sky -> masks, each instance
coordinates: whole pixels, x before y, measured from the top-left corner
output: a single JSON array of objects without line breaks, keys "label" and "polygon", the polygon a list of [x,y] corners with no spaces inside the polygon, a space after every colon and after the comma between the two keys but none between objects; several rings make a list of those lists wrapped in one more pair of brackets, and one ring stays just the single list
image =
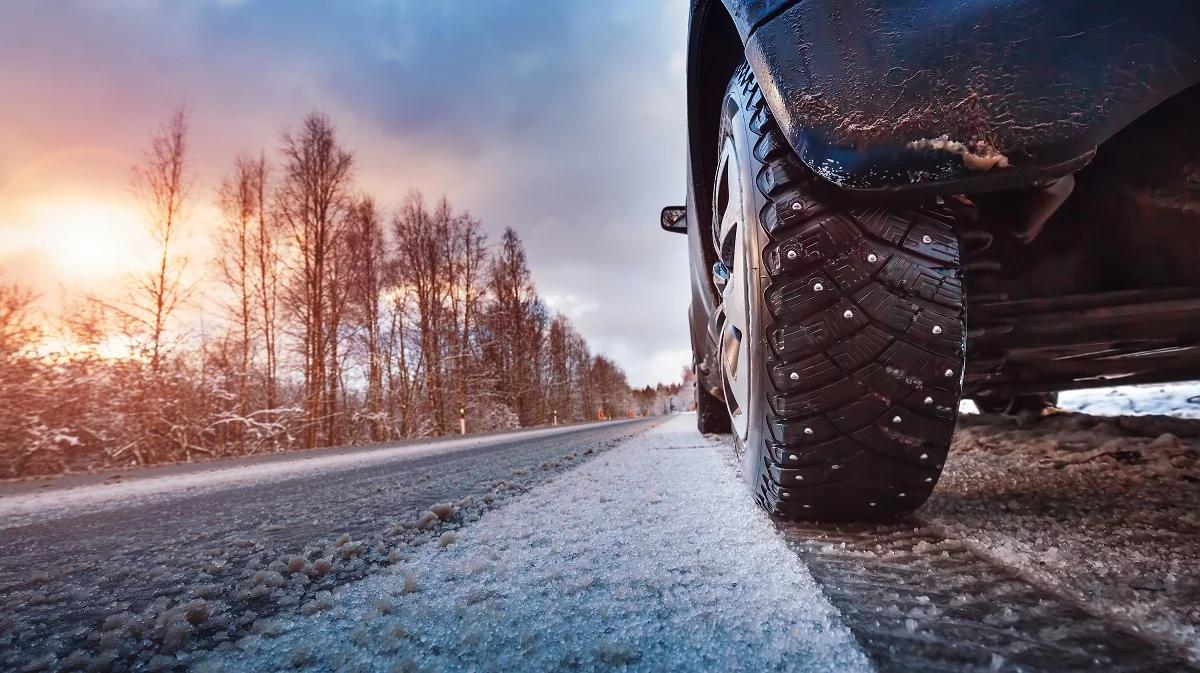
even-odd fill
[{"label": "sky", "polygon": [[480,219],[493,239],[511,225],[527,246],[535,285],[553,308],[569,316],[594,349],[618,361],[634,386],[676,380],[690,359],[686,317],[688,299],[686,239],[658,229],[658,209],[683,202],[685,187],[684,61],[687,0],[515,0],[294,2],[283,0],[5,0],[0,8],[0,278],[29,285],[51,306],[81,292],[102,293],[145,264],[150,251],[128,176],[154,129],[176,105],[185,105],[190,115],[194,188],[187,236],[193,257],[206,257],[207,232],[216,226],[215,190],[239,152],[276,151],[282,130],[315,109],[329,115],[356,158],[356,187],[395,207],[410,189],[443,196]]}]

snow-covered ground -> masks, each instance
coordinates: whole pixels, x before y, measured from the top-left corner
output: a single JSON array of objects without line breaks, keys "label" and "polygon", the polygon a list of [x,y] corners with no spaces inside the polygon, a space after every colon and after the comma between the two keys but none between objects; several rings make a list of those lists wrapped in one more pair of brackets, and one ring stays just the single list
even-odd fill
[{"label": "snow-covered ground", "polygon": [[[1059,394],[1058,406],[1065,410],[1095,415],[1168,415],[1184,418],[1200,418],[1200,382],[1189,382],[1101,388],[1067,391]],[[964,400],[961,407],[963,412],[973,414],[979,412],[973,402]]]},{"label": "snow-covered ground", "polygon": [[1095,414],[1126,414],[1118,416],[1055,414],[1036,420],[974,415],[961,417],[942,481],[921,514],[992,556],[1075,596],[1092,610],[1114,614],[1189,651],[1192,661],[1200,661],[1200,461],[1200,415],[1196,401],[1200,385],[1192,383],[1063,393],[1059,406]]},{"label": "snow-covered ground", "polygon": [[1094,415],[1144,415],[1159,414],[1187,418],[1200,419],[1200,382],[1177,383],[1090,389],[1064,392],[1059,395],[1059,408]]},{"label": "snow-covered ground", "polygon": [[866,671],[870,666],[800,560],[775,533],[770,521],[757,509],[724,461],[725,443],[696,436],[693,415],[685,415],[539,487],[395,565],[390,574],[347,586],[331,596],[331,610],[285,620],[275,638],[251,637],[225,647],[198,670],[276,670],[291,666],[306,670],[571,671]]}]

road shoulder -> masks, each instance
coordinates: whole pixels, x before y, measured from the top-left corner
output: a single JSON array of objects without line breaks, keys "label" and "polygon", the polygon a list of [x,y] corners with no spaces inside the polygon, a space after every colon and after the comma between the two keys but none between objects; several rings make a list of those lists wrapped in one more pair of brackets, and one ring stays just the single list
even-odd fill
[{"label": "road shoulder", "polygon": [[670,671],[721,670],[871,670],[868,663],[802,563],[774,532],[770,520],[755,506],[725,462],[726,443],[697,436],[689,415],[681,416],[533,490],[397,565],[390,575],[366,579],[335,594],[331,611],[289,621],[277,636],[246,641],[214,655],[203,668],[220,671],[291,666],[314,668],[349,666],[365,670],[387,670],[396,663],[422,669],[511,671],[608,669]]}]

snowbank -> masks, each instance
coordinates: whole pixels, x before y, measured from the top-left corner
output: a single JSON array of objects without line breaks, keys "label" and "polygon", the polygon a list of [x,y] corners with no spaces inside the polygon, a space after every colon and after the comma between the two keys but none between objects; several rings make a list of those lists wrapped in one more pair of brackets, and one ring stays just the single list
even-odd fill
[{"label": "snowbank", "polygon": [[1200,382],[1174,383],[1069,391],[1060,394],[1059,404],[1061,408],[1093,415],[1150,415],[1154,414],[1169,415],[1185,418],[1200,419]]},{"label": "snowbank", "polygon": [[[1095,415],[1170,415],[1182,418],[1200,418],[1200,381],[1178,383],[1125,386],[1068,391],[1059,394],[1058,406],[1062,409]],[[969,400],[963,400],[960,411],[970,414],[978,413],[977,407]]]}]

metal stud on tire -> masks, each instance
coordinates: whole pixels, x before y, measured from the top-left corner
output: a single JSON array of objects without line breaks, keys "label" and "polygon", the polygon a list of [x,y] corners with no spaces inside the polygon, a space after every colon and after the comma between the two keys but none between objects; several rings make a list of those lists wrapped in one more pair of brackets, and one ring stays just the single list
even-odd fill
[{"label": "metal stud on tire", "polygon": [[913,510],[928,497],[940,474],[956,419],[965,354],[965,312],[955,213],[934,203],[915,209],[859,203],[825,189],[797,158],[773,120],[749,68],[743,64],[729,84],[722,110],[713,206],[712,240],[719,263],[728,276],[719,286],[721,300],[718,357],[726,403],[747,482],[759,503],[774,514],[796,518],[831,520],[893,516]]}]

